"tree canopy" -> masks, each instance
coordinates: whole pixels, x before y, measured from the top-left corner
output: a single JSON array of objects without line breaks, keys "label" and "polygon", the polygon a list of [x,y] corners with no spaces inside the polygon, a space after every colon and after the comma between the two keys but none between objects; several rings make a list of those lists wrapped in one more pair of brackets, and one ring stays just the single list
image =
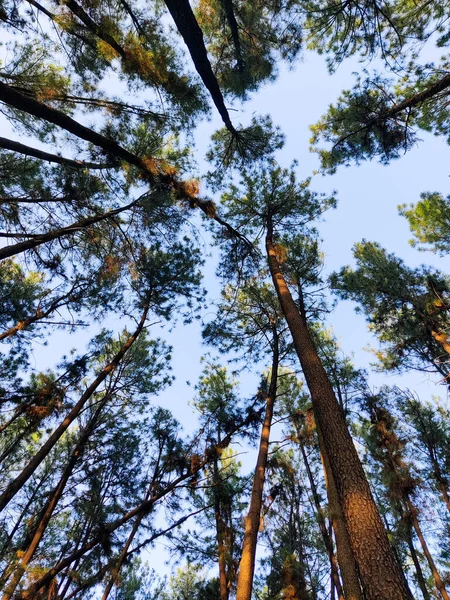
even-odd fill
[{"label": "tree canopy", "polygon": [[[447,391],[450,387],[450,284],[445,258],[450,247],[449,196],[435,184],[407,198],[396,192],[409,182],[395,180],[390,197],[413,235],[408,256],[362,237],[357,222],[334,234],[334,253],[353,243],[353,263],[329,273],[330,256],[322,250],[323,223],[338,205],[341,166],[347,166],[355,182],[365,172],[365,189],[376,188],[378,180],[361,163],[377,159],[386,167],[437,135],[449,144],[449,3],[435,0],[305,0],[150,0],[0,0],[0,466],[0,589],[3,600],[235,600],[450,600],[450,435]],[[309,60],[324,66],[324,89],[345,68],[356,69],[353,88],[345,76],[338,97],[326,97],[310,122],[312,158],[306,156],[308,138],[292,140],[316,78],[303,69]],[[363,336],[352,349],[345,336],[362,321],[335,322],[344,300],[351,300],[371,332],[377,365],[366,364]],[[280,106],[288,96],[293,111],[284,130],[275,120],[275,105],[259,106],[267,91],[274,89]],[[439,395],[424,392],[414,372],[426,373]],[[282,84],[288,70],[294,89]]]}]

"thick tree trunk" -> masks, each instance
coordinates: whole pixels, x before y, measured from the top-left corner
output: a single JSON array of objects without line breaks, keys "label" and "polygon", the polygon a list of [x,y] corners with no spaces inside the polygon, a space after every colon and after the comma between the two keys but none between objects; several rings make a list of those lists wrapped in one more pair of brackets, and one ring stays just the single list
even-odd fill
[{"label": "thick tree trunk", "polygon": [[355,559],[351,547],[348,533],[346,528],[330,463],[326,451],[323,437],[320,428],[316,424],[316,427],[323,466],[327,492],[329,510],[329,514],[332,524],[336,541],[337,553],[337,558],[342,578],[345,600],[362,600],[361,589]]},{"label": "thick tree trunk", "polygon": [[111,362],[106,365],[84,393],[79,400],[27,465],[22,471],[6,488],[0,497],[0,512],[4,509],[10,501],[32,475],[41,463],[48,455],[52,449],[70,425],[79,414],[89,399],[108,375],[114,371],[122,359],[137,339],[144,327],[148,311],[148,307],[146,307],[137,328],[122,347]]},{"label": "thick tree trunk", "polygon": [[260,524],[263,492],[268,454],[270,433],[273,416],[274,404],[276,399],[279,358],[278,335],[274,328],[273,335],[273,354],[271,375],[268,395],[266,399],[266,410],[260,438],[260,443],[253,481],[249,511],[245,519],[245,528],[243,546],[239,569],[236,596],[236,600],[251,600],[253,584],[258,533]]},{"label": "thick tree trunk", "polygon": [[344,417],[310,335],[306,324],[292,297],[279,265],[273,241],[273,228],[269,221],[266,239],[266,245],[269,268],[282,310],[292,335],[293,341],[311,396],[316,422],[324,434],[324,444],[330,463],[353,553],[357,563],[364,592],[368,600],[411,600],[411,595],[403,577],[400,566],[391,547],[354,444],[348,430]]}]

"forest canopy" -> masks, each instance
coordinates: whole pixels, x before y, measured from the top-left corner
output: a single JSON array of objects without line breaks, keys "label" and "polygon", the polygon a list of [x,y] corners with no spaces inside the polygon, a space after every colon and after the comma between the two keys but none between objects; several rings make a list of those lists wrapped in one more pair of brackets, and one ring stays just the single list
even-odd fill
[{"label": "forest canopy", "polygon": [[[450,276],[447,256],[450,246],[450,197],[447,189],[414,187],[420,175],[442,171],[450,136],[449,2],[390,0],[197,0],[0,0],[0,591],[2,600],[450,600]],[[365,239],[357,214],[361,207],[382,222],[377,239]],[[402,180],[395,169],[424,147],[425,162]],[[341,209],[339,201],[350,207],[334,234],[327,225]],[[393,243],[410,229],[410,248]],[[385,209],[388,205],[399,213],[394,225]],[[311,114],[310,131],[296,126]],[[359,318],[344,312],[349,299]],[[324,96],[309,113],[318,88]],[[362,350],[371,344],[371,360]]]}]

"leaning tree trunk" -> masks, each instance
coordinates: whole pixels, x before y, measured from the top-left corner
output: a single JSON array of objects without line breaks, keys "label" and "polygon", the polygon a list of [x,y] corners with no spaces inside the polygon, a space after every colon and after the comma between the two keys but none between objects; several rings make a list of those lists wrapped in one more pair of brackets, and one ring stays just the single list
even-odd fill
[{"label": "leaning tree trunk", "polygon": [[281,307],[292,336],[294,345],[310,392],[316,422],[324,434],[324,444],[330,463],[353,553],[358,566],[362,585],[368,600],[411,600],[411,595],[386,533],[362,466],[334,392],[311,337],[306,323],[293,299],[279,265],[273,239],[273,226],[269,218],[266,240],[266,247],[269,268]]},{"label": "leaning tree trunk", "polygon": [[269,391],[266,401],[266,410],[260,438],[260,444],[253,481],[249,511],[245,519],[245,528],[243,546],[239,569],[236,596],[236,600],[251,600],[255,565],[255,560],[258,534],[260,523],[263,491],[269,446],[269,441],[273,415],[274,405],[276,397],[279,359],[278,334],[274,328],[273,335],[273,357]]},{"label": "leaning tree trunk", "polygon": [[345,524],[331,467],[325,447],[324,439],[320,429],[316,423],[316,428],[318,436],[319,445],[325,477],[329,509],[329,514],[332,524],[336,541],[337,555],[338,564],[341,572],[345,598],[345,600],[362,600],[361,589],[355,559],[351,547],[348,533]]},{"label": "leaning tree trunk", "polygon": [[196,69],[209,93],[226,127],[231,133],[235,134],[236,130],[232,124],[220,87],[209,60],[203,37],[203,33],[197,21],[190,5],[189,0],[164,0],[177,28],[183,39],[188,49]]},{"label": "leaning tree trunk", "polygon": [[410,552],[411,557],[416,571],[417,581],[423,597],[423,600],[432,600],[428,591],[425,579],[417,554],[413,541],[412,537],[411,528],[409,522],[406,525],[407,530],[405,535],[406,539]]}]

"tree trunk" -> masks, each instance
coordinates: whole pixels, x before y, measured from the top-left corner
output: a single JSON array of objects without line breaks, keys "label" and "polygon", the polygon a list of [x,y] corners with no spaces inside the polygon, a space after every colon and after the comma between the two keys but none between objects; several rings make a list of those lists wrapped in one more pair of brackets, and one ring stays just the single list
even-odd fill
[{"label": "tree trunk", "polygon": [[253,481],[249,511],[245,519],[245,528],[242,553],[239,569],[236,596],[236,600],[250,600],[252,593],[258,533],[260,525],[263,489],[264,485],[269,445],[269,441],[273,415],[274,405],[276,398],[279,358],[278,335],[274,328],[273,333],[273,357],[269,391],[266,401],[266,410],[260,438],[260,443]]},{"label": "tree trunk", "polygon": [[323,466],[327,492],[329,510],[329,514],[332,524],[336,541],[337,553],[337,558],[342,578],[345,600],[362,600],[361,589],[355,559],[351,547],[348,533],[345,525],[336,487],[333,476],[329,459],[325,449],[325,443],[320,429],[316,424],[316,427]]},{"label": "tree trunk", "polygon": [[[227,573],[227,555],[226,532],[226,524],[223,518],[223,510],[222,503],[220,498],[221,494],[221,481],[219,473],[218,456],[215,456],[213,462],[213,470],[214,476],[213,483],[214,505],[216,532],[217,549],[218,553],[219,579],[219,590],[220,600],[228,600],[229,592]],[[217,439],[220,441],[220,432]]]},{"label": "tree trunk", "polygon": [[406,534],[407,542],[414,565],[417,577],[417,581],[422,594],[424,600],[431,600],[430,595],[428,591],[423,573],[413,542],[411,533],[411,529],[409,523],[406,524],[407,529]]},{"label": "tree trunk", "polygon": [[[87,228],[102,221],[115,216],[135,206],[139,202],[136,200],[123,207],[95,216],[82,219],[66,227],[57,229],[43,234],[33,234],[31,237],[26,234],[6,234],[1,237],[29,237],[32,238],[0,249],[0,260],[16,255],[30,249],[36,248],[42,244],[65,236],[70,235]],[[6,332],[3,336],[11,335],[13,334]],[[31,322],[38,319],[32,318]],[[20,323],[17,327],[20,329]]]},{"label": "tree trunk", "polygon": [[2,600],[9,600],[13,595],[29,563],[32,559],[46,530],[53,513],[71,475],[84,450],[86,444],[92,432],[105,405],[111,397],[109,394],[103,398],[87,426],[82,433],[78,442],[65,468],[58,484],[44,506],[38,523],[33,527],[34,533],[27,549],[21,558],[19,565],[16,568],[11,581],[5,589]]},{"label": "tree trunk", "polygon": [[77,169],[105,169],[113,167],[112,163],[106,164],[101,164],[74,160],[39,150],[15,141],[0,137],[0,148],[8,150],[28,156],[36,158],[47,162],[61,164]]},{"label": "tree trunk", "polygon": [[[107,532],[111,534],[135,517],[146,514],[153,509],[155,503],[175,489],[181,483],[197,473],[206,466],[213,456],[220,452],[229,445],[233,435],[239,428],[247,426],[253,420],[253,415],[249,415],[247,419],[241,422],[237,428],[223,439],[221,443],[207,448],[204,459],[197,463],[194,470],[179,476],[174,480],[165,488],[159,492],[107,526]],[[50,569],[29,587],[20,594],[21,600],[35,600],[37,592],[48,585],[58,574],[92,549],[104,541],[104,533],[102,533],[76,550],[69,556],[63,559],[56,565]],[[152,536],[143,544],[138,546],[133,552],[144,545],[146,545],[158,537],[165,534],[169,531],[181,524],[191,515],[182,518],[176,523],[165,530]]]},{"label": "tree trunk", "polygon": [[273,241],[273,227],[269,218],[266,240],[266,246],[269,268],[282,310],[292,335],[293,341],[311,396],[316,422],[324,434],[324,445],[330,464],[352,549],[359,571],[362,585],[368,600],[411,600],[412,597],[403,577],[400,566],[391,547],[354,444],[348,430],[344,417],[310,335],[306,323],[292,297],[279,265]]},{"label": "tree trunk", "polygon": [[190,5],[189,0],[164,0],[177,28],[183,39],[188,49],[197,71],[206,87],[210,93],[212,99],[227,129],[232,133],[237,133],[231,122],[224,100],[222,93],[208,57],[201,28],[200,28]]},{"label": "tree trunk", "polygon": [[130,534],[112,571],[112,575],[105,588],[104,592],[102,596],[102,600],[107,600],[112,588],[118,579],[119,572],[127,556],[128,551],[131,544],[134,538],[145,515],[146,514],[142,514],[137,517]]},{"label": "tree trunk", "polygon": [[450,344],[448,340],[448,335],[444,332],[431,329],[430,331],[433,338],[436,342],[440,344],[444,351],[448,354],[450,354]]},{"label": "tree trunk", "polygon": [[227,22],[231,32],[234,46],[238,71],[242,74],[244,70],[244,62],[243,58],[239,33],[239,28],[234,11],[233,0],[221,0],[222,5],[226,16]]}]

